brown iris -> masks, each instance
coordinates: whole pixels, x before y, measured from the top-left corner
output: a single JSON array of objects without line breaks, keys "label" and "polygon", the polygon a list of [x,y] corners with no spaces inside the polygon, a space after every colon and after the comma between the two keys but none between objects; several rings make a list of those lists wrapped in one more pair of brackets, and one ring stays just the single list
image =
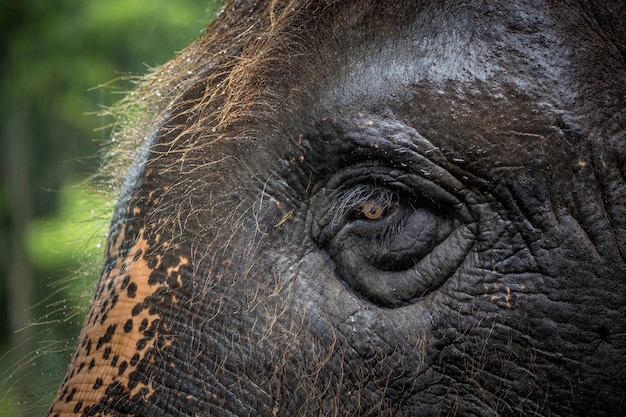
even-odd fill
[{"label": "brown iris", "polygon": [[377,220],[390,213],[394,211],[397,205],[397,201],[390,204],[385,204],[372,200],[368,200],[361,205],[359,209],[359,213],[367,219],[372,220]]}]

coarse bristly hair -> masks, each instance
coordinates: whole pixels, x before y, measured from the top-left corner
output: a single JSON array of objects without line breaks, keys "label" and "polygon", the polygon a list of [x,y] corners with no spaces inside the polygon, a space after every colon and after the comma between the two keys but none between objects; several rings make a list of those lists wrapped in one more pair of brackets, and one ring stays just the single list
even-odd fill
[{"label": "coarse bristly hair", "polygon": [[279,91],[285,87],[285,78],[294,71],[292,58],[300,53],[303,45],[298,33],[321,16],[332,11],[336,1],[269,0],[264,1],[234,0],[227,3],[199,39],[194,42],[170,61],[142,78],[135,89],[107,112],[116,119],[111,139],[104,149],[101,173],[111,190],[118,192],[133,165],[137,163],[137,150],[144,148],[155,134],[168,137],[170,150],[211,143],[227,137],[246,137],[245,127],[253,121],[271,118]]},{"label": "coarse bristly hair", "polygon": [[[341,2],[337,0],[229,0],[202,36],[167,63],[144,77],[134,91],[109,111],[117,119],[111,140],[104,152],[104,162],[101,172],[109,179],[113,189],[117,191],[137,158],[136,150],[145,148],[145,144],[158,132],[161,137],[166,136],[170,142],[170,149],[201,146],[227,137],[240,139],[253,134],[245,129],[261,120],[271,120],[294,74],[298,73],[306,59],[293,59],[316,48],[309,43],[316,41],[310,34],[322,20],[332,27],[333,16],[341,16],[340,9],[350,9],[343,18],[352,19],[354,14],[368,13],[374,15],[385,9],[398,9],[395,13],[402,13],[401,9],[415,7],[401,2],[357,2]],[[589,9],[607,31],[605,37],[611,41],[622,55],[626,57],[626,45],[616,9],[625,7],[617,2],[588,1],[584,7]]]}]

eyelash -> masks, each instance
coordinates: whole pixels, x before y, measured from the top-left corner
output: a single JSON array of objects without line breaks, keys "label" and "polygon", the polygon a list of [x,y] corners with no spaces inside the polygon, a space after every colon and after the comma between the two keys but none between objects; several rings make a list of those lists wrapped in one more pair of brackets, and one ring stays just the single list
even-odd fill
[{"label": "eyelash", "polygon": [[397,209],[399,203],[397,194],[386,188],[368,185],[360,185],[340,193],[336,199],[335,220],[344,219],[350,221],[361,219],[372,221],[379,220],[392,213]]}]

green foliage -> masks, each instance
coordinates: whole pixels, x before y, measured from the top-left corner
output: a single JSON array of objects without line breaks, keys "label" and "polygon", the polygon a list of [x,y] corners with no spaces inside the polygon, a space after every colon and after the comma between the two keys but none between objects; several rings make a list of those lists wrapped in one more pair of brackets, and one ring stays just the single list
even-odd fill
[{"label": "green foliage", "polygon": [[0,416],[43,415],[64,373],[101,266],[105,235],[113,203],[84,185],[84,179],[96,171],[98,164],[97,154],[100,144],[109,138],[111,120],[100,114],[130,90],[138,76],[165,62],[199,36],[220,6],[219,1],[203,0],[154,1],[134,0],[81,0],[30,1],[9,0],[0,2],[0,117],[0,239]]},{"label": "green foliage", "polygon": [[[90,274],[98,272],[104,249],[107,229],[110,219],[113,202],[107,200],[105,195],[88,188],[83,184],[75,185],[67,184],[59,192],[59,204],[56,213],[50,217],[43,217],[33,220],[26,229],[24,242],[27,254],[36,269],[44,271],[64,271],[70,266],[69,273],[83,272],[85,267]],[[78,300],[86,293],[93,288],[93,281],[74,285],[70,288],[69,299]]]},{"label": "green foliage", "polygon": [[149,68],[164,62],[198,36],[206,25],[209,17],[216,9],[215,5],[207,9],[207,1],[189,0],[183,1],[101,0],[83,1],[58,0],[52,1],[20,2],[23,25],[15,27],[13,33],[5,34],[11,71],[3,78],[14,101],[25,103],[46,114],[45,118],[56,119],[80,130],[82,137],[91,137],[94,128],[100,127],[102,121],[84,115],[98,113],[102,106],[109,106],[120,97],[106,90],[115,87],[115,92],[125,91],[132,86],[128,83],[120,82],[110,84],[112,80],[143,73]]}]

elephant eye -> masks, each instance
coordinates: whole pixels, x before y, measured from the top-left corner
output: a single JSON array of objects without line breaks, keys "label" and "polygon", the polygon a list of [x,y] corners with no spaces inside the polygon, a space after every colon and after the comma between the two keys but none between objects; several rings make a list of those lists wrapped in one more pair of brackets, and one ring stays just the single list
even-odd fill
[{"label": "elephant eye", "polygon": [[354,184],[359,178],[351,178],[330,194],[330,209],[332,216],[318,234],[318,243],[331,257],[337,266],[337,271],[342,280],[356,291],[376,304],[386,307],[399,307],[420,299],[436,289],[459,268],[474,242],[474,232],[466,225],[456,207],[462,207],[454,197],[450,197],[439,187],[422,182],[419,186],[408,187],[406,182],[383,178],[373,183]]}]

